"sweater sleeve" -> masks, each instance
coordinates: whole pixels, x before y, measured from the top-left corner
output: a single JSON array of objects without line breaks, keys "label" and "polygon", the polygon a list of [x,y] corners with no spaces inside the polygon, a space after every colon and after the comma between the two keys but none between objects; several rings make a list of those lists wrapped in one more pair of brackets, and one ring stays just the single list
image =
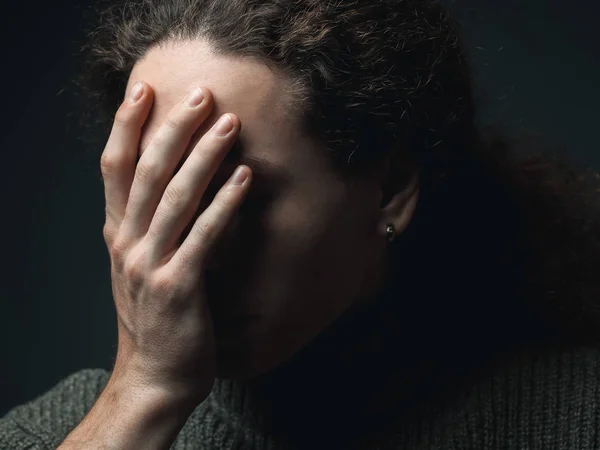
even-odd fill
[{"label": "sweater sleeve", "polygon": [[92,407],[108,381],[109,373],[102,369],[85,369],[70,375],[61,381],[51,389],[30,402],[17,406],[0,419],[0,450],[54,450],[81,421]]}]

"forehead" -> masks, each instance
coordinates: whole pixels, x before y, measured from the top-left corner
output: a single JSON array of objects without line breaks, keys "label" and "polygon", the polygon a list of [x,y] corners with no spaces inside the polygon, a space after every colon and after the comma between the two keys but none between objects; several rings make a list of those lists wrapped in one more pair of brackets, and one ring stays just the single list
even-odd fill
[{"label": "forehead", "polygon": [[250,148],[257,144],[266,151],[270,148],[269,141],[277,148],[277,141],[298,138],[298,130],[292,117],[286,80],[267,66],[249,58],[215,55],[208,44],[203,41],[186,41],[182,42],[168,42],[159,47],[154,47],[133,67],[127,85],[126,94],[137,80],[148,82],[154,91],[153,105],[140,139],[140,149],[145,149],[152,137],[171,109],[186,96],[188,89],[193,86],[207,87],[213,95],[214,102],[212,114],[194,135],[193,141],[197,141],[216,121],[223,113],[232,112],[240,118],[242,125],[239,140],[244,148]]}]

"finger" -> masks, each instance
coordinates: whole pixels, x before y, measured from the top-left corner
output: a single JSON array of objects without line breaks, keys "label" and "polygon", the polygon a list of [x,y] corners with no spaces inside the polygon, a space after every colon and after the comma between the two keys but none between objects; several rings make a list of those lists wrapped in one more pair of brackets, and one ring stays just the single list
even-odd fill
[{"label": "finger", "polygon": [[[192,220],[204,195],[207,188],[227,153],[231,148],[239,132],[240,127],[239,118],[232,114],[225,114],[216,123],[198,142],[180,169],[167,186],[148,230],[147,237],[149,241],[151,260],[155,262],[162,261],[167,254],[173,249],[179,241],[182,233]],[[220,127],[224,125],[229,125],[224,130]]]},{"label": "finger", "polygon": [[[244,200],[252,181],[252,171],[246,166],[240,166],[224,186],[219,191],[214,200],[196,220],[190,232],[182,244],[167,264],[173,270],[179,271],[184,270],[188,273],[196,274],[203,268],[213,249]],[[245,181],[234,180],[238,174],[246,177]]]},{"label": "finger", "polygon": [[101,158],[101,169],[105,192],[106,212],[105,235],[113,236],[119,228],[124,217],[134,174],[137,159],[139,142],[141,130],[151,108],[153,96],[153,91],[150,86],[142,82],[142,95],[137,101],[133,101],[130,95],[133,89],[126,95],[126,99],[121,105],[116,113],[111,132]]},{"label": "finger", "polygon": [[138,162],[123,222],[121,226],[121,233],[127,241],[135,241],[143,237],[147,232],[158,205],[165,190],[194,133],[205,119],[209,116],[212,109],[212,98],[209,89],[202,89],[204,96],[201,104],[189,105],[190,94],[177,105],[173,107],[165,121],[160,127]]}]

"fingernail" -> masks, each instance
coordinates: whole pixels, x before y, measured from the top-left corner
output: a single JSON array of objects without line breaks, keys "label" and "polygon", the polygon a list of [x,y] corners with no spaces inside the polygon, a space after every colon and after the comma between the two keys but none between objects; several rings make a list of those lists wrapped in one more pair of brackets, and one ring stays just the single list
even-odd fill
[{"label": "fingernail", "polygon": [[139,80],[138,83],[137,81],[133,87],[132,87],[130,95],[132,103],[134,103],[138,101],[141,97],[143,92],[143,88],[142,84]]},{"label": "fingernail", "polygon": [[226,114],[218,121],[215,127],[215,131],[219,134],[221,135],[225,135],[229,133],[233,128],[233,123],[229,116],[229,115]]},{"label": "fingernail", "polygon": [[244,168],[243,166],[239,166],[234,173],[231,179],[231,183],[235,185],[242,185],[244,182],[248,177],[248,173]]},{"label": "fingernail", "polygon": [[187,102],[189,106],[199,106],[202,101],[204,97],[204,95],[201,89],[199,88],[193,88],[187,97]]}]

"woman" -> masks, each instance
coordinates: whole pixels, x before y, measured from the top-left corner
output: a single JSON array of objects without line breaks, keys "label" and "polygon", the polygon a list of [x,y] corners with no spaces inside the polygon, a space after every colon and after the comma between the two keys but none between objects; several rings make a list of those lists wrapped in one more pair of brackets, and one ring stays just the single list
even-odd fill
[{"label": "woman", "polygon": [[[147,0],[108,7],[91,34],[82,85],[113,125],[100,160],[107,202],[104,235],[111,258],[113,294],[118,316],[119,345],[113,370],[80,370],[34,401],[16,408],[1,420],[0,441],[6,448],[391,449],[418,448],[600,448],[600,363],[597,295],[598,215],[594,185],[547,156],[519,161],[516,147],[475,128],[470,71],[454,24],[436,2],[423,0],[295,0]],[[231,176],[239,165],[242,177]]]}]

